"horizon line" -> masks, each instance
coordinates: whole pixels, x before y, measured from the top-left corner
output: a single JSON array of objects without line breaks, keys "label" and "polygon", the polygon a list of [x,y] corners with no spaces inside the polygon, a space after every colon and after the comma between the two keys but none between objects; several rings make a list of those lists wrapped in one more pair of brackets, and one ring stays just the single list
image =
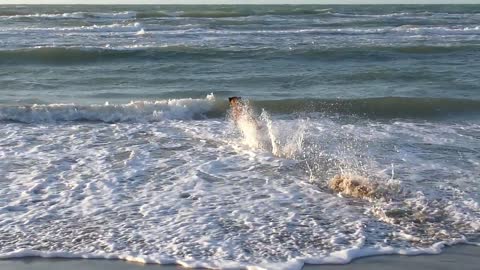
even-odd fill
[{"label": "horizon line", "polygon": [[301,4],[281,3],[278,4],[266,3],[261,4],[257,3],[242,4],[230,3],[206,4],[198,3],[197,4],[191,3],[183,3],[173,4],[159,3],[157,4],[153,3],[133,4],[123,4],[105,3],[91,4],[69,3],[55,3],[33,4],[29,3],[25,4],[20,3],[14,4],[0,4],[0,6],[20,6],[18,5],[27,6],[57,5],[80,6],[97,6],[104,5],[127,6],[138,6],[142,5],[161,6],[176,6],[183,5],[206,6],[217,6],[221,5],[240,6],[305,6],[327,6],[348,5],[355,6],[376,5],[389,6],[387,5],[406,6],[418,6],[441,5],[480,5],[480,3],[463,2],[465,3],[454,3],[456,4],[448,3],[411,3],[407,4],[403,3],[339,3],[331,4],[327,3],[317,4],[309,4],[305,3]]}]

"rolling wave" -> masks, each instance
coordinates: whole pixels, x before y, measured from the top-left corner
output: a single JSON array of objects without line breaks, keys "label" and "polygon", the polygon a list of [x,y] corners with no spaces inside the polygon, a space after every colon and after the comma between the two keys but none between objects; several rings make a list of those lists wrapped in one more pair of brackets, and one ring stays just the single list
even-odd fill
[{"label": "rolling wave", "polygon": [[204,18],[213,18],[236,17],[259,16],[265,16],[269,15],[274,16],[280,16],[303,15],[315,15],[328,14],[329,9],[314,9],[302,8],[288,9],[278,8],[280,9],[260,10],[251,9],[224,11],[220,10],[206,11],[185,11],[174,14],[174,16],[183,17]]},{"label": "rolling wave", "polygon": [[122,24],[118,23],[110,24],[101,24],[97,25],[97,24],[87,26],[83,25],[82,26],[64,27],[35,27],[11,28],[4,28],[0,31],[14,31],[37,32],[51,33],[60,32],[75,33],[79,33],[86,32],[84,33],[98,32],[102,32],[106,33],[113,32],[130,32],[137,31],[141,28],[142,24],[138,22],[132,23],[126,23]]},{"label": "rolling wave", "polygon": [[330,8],[317,9],[303,8],[298,7],[293,9],[289,8],[255,9],[251,8],[213,9],[197,9],[175,10],[132,11],[112,12],[95,12],[53,13],[34,13],[32,14],[23,12],[7,11],[0,12],[0,17],[9,19],[30,18],[93,18],[116,19],[145,18],[181,17],[202,18],[216,18],[239,17],[276,15],[280,16],[299,15],[312,15],[329,14]]},{"label": "rolling wave", "polygon": [[[215,99],[214,95],[210,94],[205,99],[174,99],[151,101],[133,101],[127,104],[82,105],[72,104],[53,104],[10,106],[0,106],[0,121],[29,123],[77,121],[100,122],[146,122],[166,120],[179,120],[198,119],[223,117],[229,108],[226,100]],[[276,114],[307,113],[320,112],[329,114],[336,113],[365,117],[386,118],[424,118],[450,116],[455,114],[480,113],[480,100],[437,98],[382,97],[382,98],[348,99],[296,99],[274,100],[253,100],[249,102],[258,110],[263,109]]]},{"label": "rolling wave", "polygon": [[23,49],[7,50],[0,51],[0,64],[22,64],[26,63],[49,64],[68,64],[85,63],[99,61],[110,61],[126,59],[152,60],[169,58],[173,57],[177,58],[186,57],[190,59],[215,58],[221,57],[226,58],[246,58],[250,57],[265,58],[278,57],[282,58],[295,57],[306,57],[310,59],[317,59],[334,60],[368,58],[376,56],[381,57],[387,57],[402,54],[410,54],[423,55],[449,53],[459,53],[466,52],[471,53],[480,52],[480,45],[468,45],[436,46],[432,45],[400,46],[396,45],[388,46],[333,47],[324,47],[314,48],[310,47],[288,48],[258,48],[254,49],[240,48],[229,49],[202,47],[194,47],[179,45],[156,47],[146,47],[94,48],[64,47],[44,47]]},{"label": "rolling wave", "polygon": [[295,8],[281,6],[266,8],[253,8],[249,6],[243,6],[224,7],[226,6],[215,7],[211,6],[206,8],[197,8],[187,7],[183,9],[153,8],[149,10],[142,9],[137,11],[133,10],[127,10],[115,12],[94,12],[90,11],[66,12],[29,13],[21,10],[6,10],[0,11],[0,18],[16,19],[21,18],[100,18],[108,19],[117,18],[123,19],[136,18],[153,18],[176,17],[205,18],[218,18],[260,16],[298,16],[307,15],[336,17],[349,18],[377,18],[381,19],[390,18],[403,18],[407,17],[414,18],[428,18],[432,17],[439,18],[462,18],[466,16],[478,16],[478,11],[473,10],[469,12],[461,13],[430,12],[414,11],[392,12],[379,13],[374,10],[368,10],[361,12],[349,12],[338,8],[317,6],[313,7],[305,6],[298,6]]},{"label": "rolling wave", "polygon": [[[354,27],[311,27],[279,29],[261,28],[239,29],[231,28],[223,28],[231,22],[223,22],[217,24],[222,29],[214,29],[199,25],[184,25],[174,28],[154,28],[150,30],[162,35],[200,34],[231,35],[237,35],[241,34],[248,35],[289,35],[296,34],[319,35],[369,35],[380,34],[378,35],[391,34],[416,35],[416,34],[437,35],[471,35],[480,34],[480,26],[426,26],[411,25],[372,27],[358,27],[358,24]],[[87,33],[94,32],[126,32],[135,30],[142,26],[142,23],[135,21],[135,22],[104,24],[99,24],[63,27],[25,27],[1,28],[0,32],[22,31],[27,32],[39,32],[54,33],[59,31],[64,32],[83,32]],[[243,22],[245,26],[249,24]]]},{"label": "rolling wave", "polygon": [[268,101],[253,101],[254,106],[263,108],[274,113],[313,112],[337,113],[362,116],[370,117],[389,118],[403,117],[412,118],[423,118],[449,116],[455,114],[480,113],[480,100],[459,99],[447,98],[431,98],[427,97],[423,98],[413,97],[381,97],[377,98],[349,99],[296,99]]},{"label": "rolling wave", "polygon": [[126,11],[122,12],[103,12],[105,13],[97,12],[77,12],[55,13],[31,13],[33,14],[25,13],[18,13],[12,12],[0,13],[0,18],[5,19],[22,19],[35,18],[58,19],[77,19],[90,18],[113,19],[130,19],[135,18],[137,13],[133,11]]}]

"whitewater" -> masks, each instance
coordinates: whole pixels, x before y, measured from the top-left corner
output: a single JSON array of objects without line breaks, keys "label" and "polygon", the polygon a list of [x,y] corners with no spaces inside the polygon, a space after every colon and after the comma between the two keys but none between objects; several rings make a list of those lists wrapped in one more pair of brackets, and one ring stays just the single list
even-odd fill
[{"label": "whitewater", "polygon": [[[394,6],[0,6],[0,259],[31,257],[106,259],[218,269],[301,269],[304,264],[344,264],[361,257],[385,254],[439,254],[447,246],[459,244],[480,245],[480,97],[479,92],[480,6]],[[230,111],[229,96],[243,96],[243,115],[237,119]]]},{"label": "whitewater", "polygon": [[[2,258],[24,256],[99,258],[113,258],[152,263],[177,263],[192,267],[259,267],[263,269],[298,269],[305,263],[345,263],[357,257],[375,254],[405,254],[438,253],[444,245],[470,242],[480,230],[478,196],[478,171],[461,170],[462,162],[479,167],[476,152],[468,149],[480,130],[480,123],[425,123],[413,121],[371,121],[333,118],[312,114],[299,118],[286,115],[272,120],[268,114],[259,114],[278,147],[275,151],[256,142],[263,137],[244,124],[239,130],[228,118],[207,118],[205,113],[215,105],[215,97],[211,95],[203,99],[173,100],[153,103],[142,112],[150,117],[140,118],[135,109],[109,105],[91,107],[88,113],[68,107],[54,119],[43,116],[22,118],[22,122],[7,121],[3,124],[0,155],[4,174],[2,184]],[[365,176],[392,191],[386,198],[362,199],[341,195],[329,189],[327,184],[334,175],[347,173]],[[442,159],[448,149],[455,149],[459,158],[455,163]],[[407,141],[417,147],[398,149],[397,140]],[[433,176],[441,182],[424,181]],[[424,151],[433,152],[429,157],[424,157]],[[81,116],[71,117],[72,110]]]}]

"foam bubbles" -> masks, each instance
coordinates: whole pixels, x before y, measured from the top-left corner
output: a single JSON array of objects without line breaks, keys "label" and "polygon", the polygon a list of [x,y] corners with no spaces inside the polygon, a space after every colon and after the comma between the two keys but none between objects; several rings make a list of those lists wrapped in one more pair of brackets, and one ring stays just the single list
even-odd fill
[{"label": "foam bubbles", "polygon": [[146,32],[143,28],[137,32],[136,35],[141,36],[145,35],[146,33]]},{"label": "foam bubbles", "polygon": [[[265,112],[252,114],[265,129],[266,143],[278,142],[278,147],[255,148],[245,143],[245,135],[223,118],[190,119],[192,107],[198,108],[200,112],[215,101],[213,94],[204,99],[175,100],[158,104],[165,116],[154,121],[133,121],[123,122],[33,121],[29,124],[6,122],[0,130],[0,168],[5,173],[0,184],[0,232],[0,258],[29,256],[56,257],[110,258],[153,263],[176,263],[190,267],[270,269],[301,269],[303,263],[346,263],[357,257],[379,254],[403,254],[438,253],[444,245],[475,240],[479,230],[478,185],[476,172],[451,161],[439,161],[439,156],[448,159],[450,146],[464,154],[462,161],[476,160],[475,154],[461,148],[472,143],[473,138],[466,135],[479,127],[474,123],[435,124],[437,135],[452,139],[425,146],[422,135],[432,130],[420,128],[426,123],[404,122],[385,123],[368,120],[312,117],[273,116]],[[332,176],[341,172],[343,167],[388,188],[390,182],[398,179],[400,188],[373,200],[340,195],[328,188],[327,183]],[[153,103],[130,105],[143,112]],[[390,173],[391,163],[395,164],[394,180]],[[434,166],[439,162],[449,170],[442,170]],[[365,140],[376,144],[364,146]],[[418,134],[410,132],[416,125]],[[306,169],[306,164],[312,167],[311,173]],[[113,107],[113,112],[118,113],[119,108]],[[460,172],[463,178],[455,177]]]}]

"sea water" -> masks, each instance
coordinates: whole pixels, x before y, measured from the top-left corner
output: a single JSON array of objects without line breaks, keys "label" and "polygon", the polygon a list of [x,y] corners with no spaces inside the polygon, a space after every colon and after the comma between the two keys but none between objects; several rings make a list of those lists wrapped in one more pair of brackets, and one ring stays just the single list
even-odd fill
[{"label": "sea water", "polygon": [[[357,257],[379,254],[439,253],[444,245],[479,242],[480,212],[480,5],[410,6],[0,6],[0,259],[26,256],[92,258],[113,258],[152,263],[176,263],[193,267],[268,269],[300,269],[304,263],[347,263]],[[329,184],[335,176],[360,179],[377,192],[371,196],[358,196],[332,189]],[[248,110],[246,121],[232,119],[228,110],[228,96],[243,96]]]}]

